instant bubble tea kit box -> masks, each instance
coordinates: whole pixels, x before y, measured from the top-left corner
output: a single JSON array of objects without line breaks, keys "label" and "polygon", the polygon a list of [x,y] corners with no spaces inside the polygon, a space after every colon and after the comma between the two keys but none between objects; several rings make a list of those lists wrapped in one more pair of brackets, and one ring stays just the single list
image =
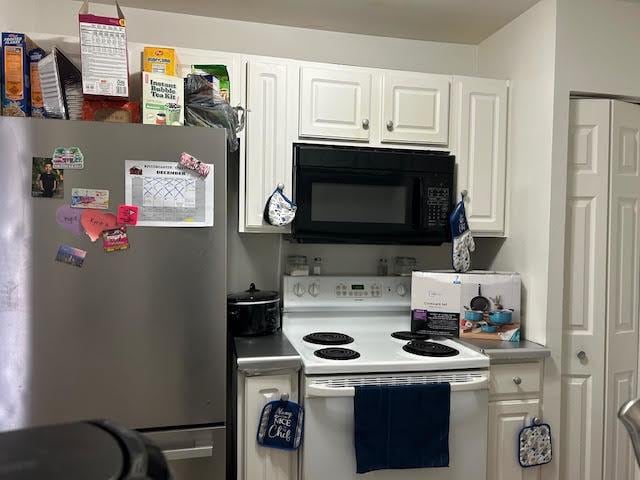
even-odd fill
[{"label": "instant bubble tea kit box", "polygon": [[142,72],[143,78],[142,115],[144,124],[148,124],[178,126],[184,124],[184,80],[178,77],[146,72]]},{"label": "instant bubble tea kit box", "polygon": [[520,341],[521,305],[521,279],[519,273],[507,272],[473,271],[462,274],[451,272],[412,272],[411,327],[412,331],[426,331],[430,334],[471,339],[514,341]]}]

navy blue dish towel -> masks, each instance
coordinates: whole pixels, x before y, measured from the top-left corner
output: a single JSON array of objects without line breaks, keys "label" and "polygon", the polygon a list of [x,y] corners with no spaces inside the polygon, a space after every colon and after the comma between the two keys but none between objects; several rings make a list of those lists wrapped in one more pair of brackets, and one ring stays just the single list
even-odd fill
[{"label": "navy blue dish towel", "polygon": [[449,467],[450,383],[435,383],[417,385],[355,386],[354,411],[356,460],[358,474],[376,470],[443,467]]}]

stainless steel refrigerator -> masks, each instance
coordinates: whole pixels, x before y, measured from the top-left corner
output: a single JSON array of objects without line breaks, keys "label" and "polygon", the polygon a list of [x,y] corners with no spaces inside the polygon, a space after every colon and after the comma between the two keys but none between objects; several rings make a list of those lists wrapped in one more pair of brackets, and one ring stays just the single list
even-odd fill
[{"label": "stainless steel refrigerator", "polygon": [[[226,147],[224,130],[0,117],[0,430],[85,419],[107,418],[150,435],[163,449],[177,478],[225,478],[226,362],[226,226]],[[85,233],[77,237],[56,222],[56,208],[70,201],[72,187],[110,190],[110,212],[124,202],[125,160],[176,161],[183,150],[214,166],[214,227],[183,228],[129,227],[130,249],[106,254],[100,239],[93,244]],[[64,170],[63,181],[64,198],[32,198],[32,157],[51,157],[54,148],[79,146],[84,155],[84,170]],[[54,261],[58,249],[62,243],[88,251],[82,268]]]}]

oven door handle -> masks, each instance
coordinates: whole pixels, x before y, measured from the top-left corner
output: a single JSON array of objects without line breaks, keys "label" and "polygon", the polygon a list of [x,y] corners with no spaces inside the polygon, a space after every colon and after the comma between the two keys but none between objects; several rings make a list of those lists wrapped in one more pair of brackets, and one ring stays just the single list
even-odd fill
[{"label": "oven door handle", "polygon": [[[314,384],[312,383],[306,386],[306,397],[310,398],[315,397],[355,397],[355,387],[334,387],[321,384]],[[487,389],[489,380],[487,376],[484,375],[469,381],[461,382],[454,382],[450,383],[451,388],[451,392],[473,391],[478,390]],[[398,385],[405,385],[403,382]]]}]

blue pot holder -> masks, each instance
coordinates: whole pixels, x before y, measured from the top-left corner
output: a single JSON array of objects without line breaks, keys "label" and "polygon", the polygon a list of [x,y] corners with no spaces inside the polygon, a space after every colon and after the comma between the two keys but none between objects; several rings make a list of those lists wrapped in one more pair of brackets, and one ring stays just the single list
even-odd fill
[{"label": "blue pot holder", "polygon": [[463,195],[461,201],[456,205],[449,218],[452,237],[452,265],[455,271],[461,273],[467,272],[471,266],[471,254],[475,249],[475,243],[467,222]]},{"label": "blue pot holder", "polygon": [[267,201],[264,209],[263,216],[264,220],[269,224],[275,226],[285,226],[289,224],[294,220],[297,208],[296,204],[284,195],[284,184],[278,184],[278,185]]},{"label": "blue pot holder", "polygon": [[287,450],[295,450],[299,448],[303,436],[304,408],[297,403],[282,399],[270,402],[263,408],[261,415],[257,435],[257,443],[265,447]]},{"label": "blue pot holder", "polygon": [[552,459],[551,429],[549,425],[544,423],[540,424],[535,424],[522,428],[519,435],[518,458],[521,467],[525,468],[543,465],[550,463]]}]

